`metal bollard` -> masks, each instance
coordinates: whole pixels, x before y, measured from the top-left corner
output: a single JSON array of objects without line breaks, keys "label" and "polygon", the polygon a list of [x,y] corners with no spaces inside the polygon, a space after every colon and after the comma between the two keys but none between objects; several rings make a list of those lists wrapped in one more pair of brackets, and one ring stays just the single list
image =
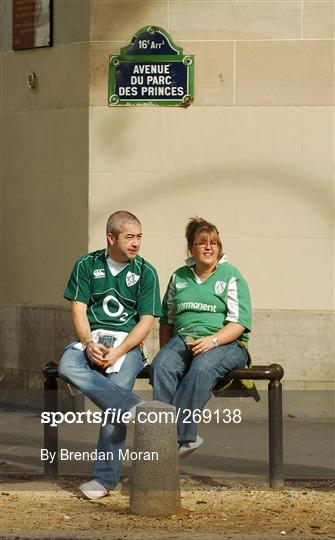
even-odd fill
[{"label": "metal bollard", "polygon": [[[283,430],[282,407],[282,384],[280,380],[271,380],[268,386],[268,390],[269,438],[269,467],[270,487],[276,489],[280,489],[284,487],[283,468]],[[280,373],[277,375],[281,378]]]},{"label": "metal bollard", "polygon": [[[43,373],[45,378],[44,385],[44,411],[56,412],[58,400],[57,399],[57,381],[58,373],[56,364],[52,362],[43,365]],[[44,424],[44,447],[50,452],[56,452],[55,456],[56,456],[52,463],[48,460],[44,461],[44,474],[46,478],[54,479],[58,477],[58,426],[51,427],[50,424]]]}]

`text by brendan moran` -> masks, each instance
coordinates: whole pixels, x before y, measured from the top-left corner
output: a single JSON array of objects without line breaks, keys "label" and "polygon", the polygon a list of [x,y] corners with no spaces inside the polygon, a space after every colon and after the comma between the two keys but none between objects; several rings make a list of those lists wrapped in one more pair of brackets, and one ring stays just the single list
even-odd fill
[{"label": "text by brendan moran", "polygon": [[[119,460],[142,461],[158,461],[159,457],[158,452],[154,451],[138,451],[127,449],[120,449],[116,452],[104,452],[95,450],[90,452],[86,451],[71,451],[65,448],[61,448],[58,452],[58,458],[62,461],[93,461]],[[56,458],[57,460],[57,453],[54,451],[49,451],[45,448],[42,448],[40,452],[40,457],[41,461],[48,461],[52,464]]]}]

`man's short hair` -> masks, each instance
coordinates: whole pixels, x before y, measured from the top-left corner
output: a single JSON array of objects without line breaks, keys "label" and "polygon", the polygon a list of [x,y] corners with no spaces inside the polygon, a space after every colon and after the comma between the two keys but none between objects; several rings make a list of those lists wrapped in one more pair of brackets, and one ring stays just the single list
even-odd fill
[{"label": "man's short hair", "polygon": [[117,211],[111,215],[108,219],[106,226],[106,234],[111,233],[116,239],[121,231],[125,223],[130,223],[134,224],[135,223],[141,225],[139,219],[133,214],[127,211]]}]

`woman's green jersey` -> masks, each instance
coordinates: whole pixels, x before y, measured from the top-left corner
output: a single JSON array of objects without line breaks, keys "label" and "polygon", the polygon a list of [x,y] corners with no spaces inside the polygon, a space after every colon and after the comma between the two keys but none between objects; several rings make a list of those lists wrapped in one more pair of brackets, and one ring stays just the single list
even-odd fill
[{"label": "woman's green jersey", "polygon": [[240,339],[247,342],[251,328],[251,303],[248,285],[238,270],[227,262],[227,257],[223,256],[219,262],[215,271],[209,278],[202,282],[194,272],[194,261],[190,259],[187,265],[180,268],[172,275],[163,300],[163,314],[160,320],[161,324],[169,324],[174,326],[173,334],[192,335],[196,337],[211,335],[221,329],[229,322],[234,322],[244,326],[245,330]]}]

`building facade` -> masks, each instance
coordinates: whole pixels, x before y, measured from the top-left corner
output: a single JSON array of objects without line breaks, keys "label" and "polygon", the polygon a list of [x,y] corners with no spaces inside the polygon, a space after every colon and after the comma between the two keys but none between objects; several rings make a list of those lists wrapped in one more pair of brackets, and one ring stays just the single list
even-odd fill
[{"label": "building facade", "polygon": [[[3,401],[40,406],[42,384],[41,367],[44,362],[58,359],[72,332],[68,306],[61,296],[74,260],[81,254],[104,246],[105,223],[109,214],[118,209],[126,209],[141,217],[144,235],[141,254],[157,267],[163,292],[172,271],[183,263],[185,255],[184,225],[190,216],[197,214],[217,224],[230,262],[238,267],[250,283],[254,310],[254,324],[251,346],[254,364],[281,363],[285,370],[285,387],[305,397],[288,412],[322,417],[329,413],[335,352],[334,337],[334,138],[334,2],[330,0],[249,0],[128,0],[54,0],[53,26],[54,46],[14,52],[12,48],[12,0],[1,0],[1,259],[0,306],[1,394]],[[195,102],[189,107],[107,107],[108,57],[127,45],[138,28],[151,24],[163,27],[186,53],[195,55]],[[148,340],[151,357],[158,348],[157,327]],[[35,88],[28,88],[29,73],[36,74]]]}]

